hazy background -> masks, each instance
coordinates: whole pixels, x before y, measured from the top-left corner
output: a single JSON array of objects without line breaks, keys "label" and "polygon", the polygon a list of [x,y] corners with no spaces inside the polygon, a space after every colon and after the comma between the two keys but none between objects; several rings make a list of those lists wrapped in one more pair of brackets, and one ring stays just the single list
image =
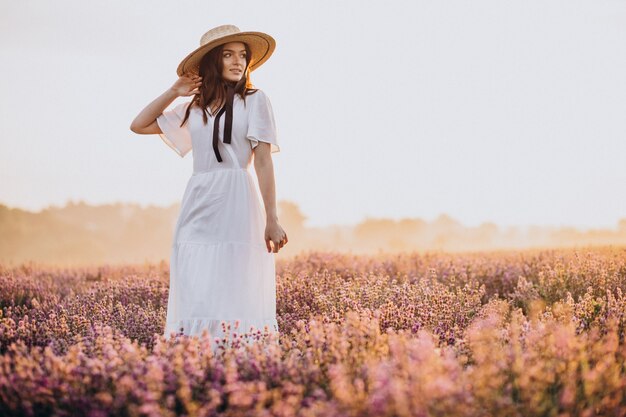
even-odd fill
[{"label": "hazy background", "polygon": [[[51,207],[35,213],[0,205],[0,271],[4,265],[34,262],[59,265],[80,265],[159,262],[169,261],[174,228],[180,208],[179,204],[163,207],[141,207],[136,204],[108,204],[92,206],[83,202],[71,202],[63,207]],[[430,221],[418,218],[405,218],[398,220],[383,218],[368,218],[355,225],[336,225],[317,227],[306,226],[306,217],[295,203],[279,199],[277,208],[281,224],[288,231],[289,243],[276,254],[277,258],[288,258],[306,251],[335,251],[362,254],[395,253],[417,251],[422,253],[436,251],[465,252],[562,248],[581,248],[591,246],[619,245],[626,249],[626,217],[620,220],[616,228],[581,231],[572,227],[533,226],[520,228],[515,226],[503,228],[487,221],[475,227],[467,227],[445,213]]]},{"label": "hazy background", "polygon": [[488,223],[499,227],[518,226],[619,229],[620,219],[626,218],[626,0],[579,0],[366,1],[264,2],[184,1],[0,1],[0,204],[29,211],[64,205],[70,200],[95,205],[122,203],[171,207],[179,202],[191,171],[192,153],[182,159],[155,135],[135,135],[128,127],[138,112],[176,80],[175,70],[181,59],[198,46],[201,35],[214,26],[227,23],[272,34],[278,42],[273,58],[252,74],[252,81],[270,95],[279,129],[281,152],[273,154],[278,200],[292,202],[306,216],[305,227],[356,226],[369,218],[418,218],[433,223],[444,214],[470,228]]}]

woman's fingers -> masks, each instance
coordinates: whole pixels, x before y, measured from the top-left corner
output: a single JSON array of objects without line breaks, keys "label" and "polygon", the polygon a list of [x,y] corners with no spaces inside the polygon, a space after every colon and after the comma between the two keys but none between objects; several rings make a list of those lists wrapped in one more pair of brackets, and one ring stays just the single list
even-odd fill
[{"label": "woman's fingers", "polygon": [[282,239],[275,241],[273,241],[274,245],[274,253],[278,253],[279,249],[280,249],[285,246],[285,245],[287,242],[287,236],[285,235]]},{"label": "woman's fingers", "polygon": [[[287,235],[279,226],[278,230],[274,230],[266,229],[265,238],[267,248],[268,252],[272,252],[277,253],[283,247],[284,247],[288,240]],[[273,249],[270,246],[270,242]]]},{"label": "woman's fingers", "polygon": [[277,253],[280,247],[280,242],[274,239],[272,239],[273,247],[273,252],[276,253]]}]

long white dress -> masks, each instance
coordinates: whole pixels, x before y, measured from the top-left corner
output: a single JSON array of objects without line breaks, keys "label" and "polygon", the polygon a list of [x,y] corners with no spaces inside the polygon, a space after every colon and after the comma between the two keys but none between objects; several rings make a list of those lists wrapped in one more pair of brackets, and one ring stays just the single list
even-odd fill
[{"label": "long white dress", "polygon": [[[169,295],[164,336],[169,337],[173,333],[198,336],[207,328],[215,349],[215,338],[223,338],[221,321],[231,324],[231,335],[236,330],[240,334],[252,330],[277,332],[275,262],[274,253],[267,250],[264,238],[266,215],[256,176],[253,172],[253,149],[259,141],[271,143],[271,153],[280,151],[272,106],[267,96],[262,90],[247,96],[245,101],[238,95],[234,96],[231,144],[223,143],[224,115],[220,119],[218,148],[223,162],[218,162],[212,146],[214,116],[209,115],[207,125],[203,123],[202,110],[194,106],[186,123],[180,127],[189,101],[177,105],[158,116],[157,122],[163,133],[158,136],[183,158],[193,148],[193,172],[184,191],[171,249]],[[235,330],[235,321],[239,321],[239,328]]]}]

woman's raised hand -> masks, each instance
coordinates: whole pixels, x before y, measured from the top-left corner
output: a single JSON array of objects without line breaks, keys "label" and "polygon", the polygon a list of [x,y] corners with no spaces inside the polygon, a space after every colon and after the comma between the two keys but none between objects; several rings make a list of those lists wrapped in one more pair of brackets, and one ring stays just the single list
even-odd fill
[{"label": "woman's raised hand", "polygon": [[186,73],[179,77],[177,81],[172,85],[171,89],[175,92],[177,96],[190,96],[199,93],[199,88],[202,84],[202,78],[198,75],[191,73]]}]

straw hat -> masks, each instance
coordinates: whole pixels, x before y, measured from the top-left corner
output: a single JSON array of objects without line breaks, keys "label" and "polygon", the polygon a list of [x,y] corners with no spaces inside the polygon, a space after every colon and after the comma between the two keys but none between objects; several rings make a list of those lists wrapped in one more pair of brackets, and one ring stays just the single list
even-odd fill
[{"label": "straw hat", "polygon": [[251,72],[269,59],[275,48],[275,40],[270,35],[260,32],[241,32],[239,28],[233,25],[223,25],[214,28],[205,33],[200,40],[200,46],[184,58],[178,66],[177,73],[180,77],[187,71],[198,75],[199,65],[202,57],[214,47],[231,42],[244,42],[249,46],[251,53],[249,68]]}]

